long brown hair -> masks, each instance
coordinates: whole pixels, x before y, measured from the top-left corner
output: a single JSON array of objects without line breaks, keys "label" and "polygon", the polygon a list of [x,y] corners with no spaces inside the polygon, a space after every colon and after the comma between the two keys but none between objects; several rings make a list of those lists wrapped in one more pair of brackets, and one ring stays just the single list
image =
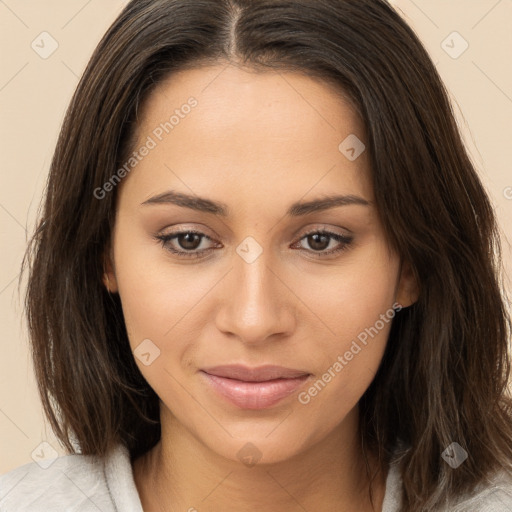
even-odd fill
[{"label": "long brown hair", "polygon": [[[384,0],[131,0],[100,42],[82,77],[67,112],[52,161],[42,213],[22,264],[29,267],[26,307],[36,375],[45,411],[58,438],[70,452],[103,456],[119,441],[128,447],[133,460],[154,446],[160,438],[159,399],[139,372],[129,346],[119,296],[108,294],[102,283],[103,259],[115,218],[116,189],[99,200],[95,192],[114,175],[130,152],[141,103],[163,79],[180,69],[222,62],[259,70],[294,70],[336,86],[363,119],[377,207],[390,242],[404,261],[410,262],[421,287],[418,301],[395,316],[386,351],[376,377],[360,401],[361,433],[365,448],[375,452],[383,466],[398,455],[403,483],[403,512],[430,511],[469,490],[499,468],[512,469],[512,428],[508,390],[510,323],[502,290],[499,237],[493,209],[461,140],[445,88],[429,56],[413,31]],[[440,453],[455,440],[470,454],[456,471],[443,461]],[[406,449],[396,451],[398,440]]]}]

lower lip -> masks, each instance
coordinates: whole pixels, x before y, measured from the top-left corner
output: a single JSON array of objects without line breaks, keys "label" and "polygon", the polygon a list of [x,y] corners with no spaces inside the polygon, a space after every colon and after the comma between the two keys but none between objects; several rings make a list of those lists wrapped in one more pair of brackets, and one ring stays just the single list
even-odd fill
[{"label": "lower lip", "polygon": [[297,391],[310,376],[306,375],[296,378],[284,379],[278,379],[262,382],[250,382],[216,376],[201,371],[213,389],[236,406],[246,409],[264,409],[273,406],[283,399]]}]

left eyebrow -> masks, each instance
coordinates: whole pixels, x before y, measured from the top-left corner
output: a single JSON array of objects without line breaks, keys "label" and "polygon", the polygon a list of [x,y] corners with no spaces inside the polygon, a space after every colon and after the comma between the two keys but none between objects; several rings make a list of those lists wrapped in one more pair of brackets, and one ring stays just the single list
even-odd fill
[{"label": "left eyebrow", "polygon": [[[152,197],[141,203],[142,206],[156,204],[171,204],[219,216],[225,217],[229,216],[229,208],[226,204],[197,196],[190,195],[173,191],[167,191]],[[335,195],[304,202],[299,201],[292,204],[288,209],[286,215],[294,217],[304,216],[314,212],[322,211],[341,206],[356,205],[370,206],[371,202],[359,196],[353,195]]]},{"label": "left eyebrow", "polygon": [[337,195],[335,196],[330,196],[306,202],[296,202],[291,205],[287,212],[287,216],[303,216],[315,212],[322,211],[336,207],[352,205],[357,205],[370,206],[371,202],[359,196],[351,195]]}]

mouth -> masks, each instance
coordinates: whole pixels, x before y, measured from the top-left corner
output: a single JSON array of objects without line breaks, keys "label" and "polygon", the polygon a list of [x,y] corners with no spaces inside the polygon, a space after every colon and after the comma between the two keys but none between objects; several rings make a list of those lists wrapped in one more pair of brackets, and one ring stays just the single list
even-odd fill
[{"label": "mouth", "polygon": [[239,365],[228,365],[202,369],[200,372],[204,377],[208,385],[218,394],[231,403],[241,408],[248,409],[262,409],[271,407],[298,390],[312,376],[305,371],[270,365],[253,368]]}]

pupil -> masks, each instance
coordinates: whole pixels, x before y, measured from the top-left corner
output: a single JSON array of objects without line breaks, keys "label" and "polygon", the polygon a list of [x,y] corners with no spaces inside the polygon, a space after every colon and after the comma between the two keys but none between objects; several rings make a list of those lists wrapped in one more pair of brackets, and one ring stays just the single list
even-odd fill
[{"label": "pupil", "polygon": [[[319,250],[323,250],[328,246],[328,242],[329,236],[324,234],[315,234],[309,236],[309,239],[313,241],[312,244],[310,240],[310,246],[312,249]],[[324,243],[318,241],[323,238],[324,239]],[[325,243],[327,240],[327,244]]]},{"label": "pupil", "polygon": [[[184,244],[180,242],[180,244],[182,248],[191,250],[197,248],[199,244],[195,243],[194,245],[193,239],[195,238],[197,243],[200,238],[198,234],[194,233],[187,233],[181,236],[182,239],[185,238],[185,242]],[[191,242],[192,246],[189,245]]]}]

